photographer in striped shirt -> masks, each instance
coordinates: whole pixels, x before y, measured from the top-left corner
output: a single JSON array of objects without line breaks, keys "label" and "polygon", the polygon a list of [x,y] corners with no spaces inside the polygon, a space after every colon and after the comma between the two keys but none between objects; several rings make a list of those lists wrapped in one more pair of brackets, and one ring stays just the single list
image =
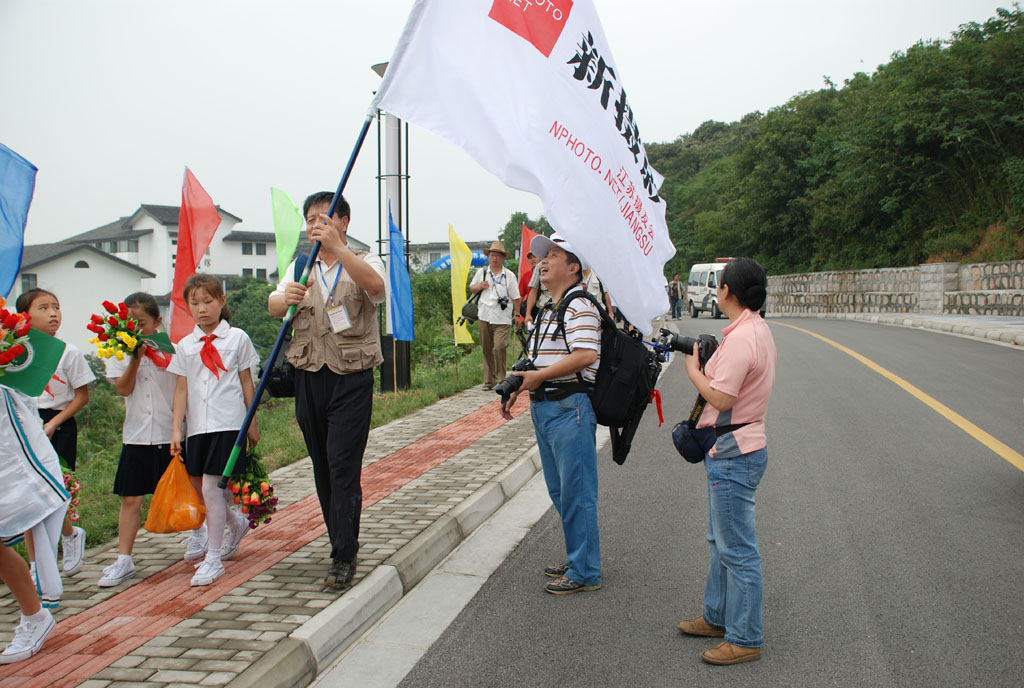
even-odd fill
[{"label": "photographer in striped shirt", "polygon": [[542,260],[537,267],[541,282],[551,293],[551,302],[539,315],[531,337],[532,368],[511,373],[522,378],[522,386],[503,403],[502,416],[511,420],[510,410],[521,391],[530,391],[531,413],[548,491],[562,522],[566,543],[566,558],[564,562],[547,567],[543,573],[554,579],[544,587],[551,594],[567,594],[601,588],[601,570],[597,507],[598,483],[596,458],[596,420],[587,391],[594,382],[600,355],[600,316],[592,302],[583,297],[573,298],[565,310],[563,338],[555,316],[558,306],[567,294],[578,289],[584,267],[570,244],[555,233],[551,238],[537,236],[532,239],[529,250]]}]

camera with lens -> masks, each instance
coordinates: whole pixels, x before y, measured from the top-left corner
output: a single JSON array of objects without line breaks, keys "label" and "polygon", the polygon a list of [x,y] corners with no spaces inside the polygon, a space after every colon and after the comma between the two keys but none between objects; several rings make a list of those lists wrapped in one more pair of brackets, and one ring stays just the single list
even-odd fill
[{"label": "camera with lens", "polygon": [[492,388],[501,398],[501,403],[504,405],[508,400],[511,395],[519,390],[523,382],[523,378],[514,374],[516,372],[523,372],[537,370],[531,359],[524,357],[516,361],[513,365],[506,379]]},{"label": "camera with lens", "polygon": [[501,310],[505,310],[509,304],[509,300],[508,296],[501,296],[503,297],[498,297],[497,301],[498,305]]},{"label": "camera with lens", "polygon": [[698,347],[697,352],[699,364],[702,369],[718,347],[717,339],[713,335],[707,334],[701,334],[696,338],[681,336],[677,333],[661,327],[660,331],[662,336],[659,340],[659,345],[671,350],[678,351],[688,355],[693,353],[694,343]]}]

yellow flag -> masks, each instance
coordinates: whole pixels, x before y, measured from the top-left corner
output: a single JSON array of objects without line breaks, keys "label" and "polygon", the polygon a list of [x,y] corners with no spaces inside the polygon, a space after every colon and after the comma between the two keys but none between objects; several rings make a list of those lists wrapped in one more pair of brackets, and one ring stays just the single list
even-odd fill
[{"label": "yellow flag", "polygon": [[472,260],[472,252],[466,244],[455,232],[451,224],[448,231],[449,235],[451,274],[451,285],[453,316],[453,322],[456,344],[470,343],[474,342],[465,324],[460,325],[456,322],[461,315],[461,309],[467,298],[466,287]]}]

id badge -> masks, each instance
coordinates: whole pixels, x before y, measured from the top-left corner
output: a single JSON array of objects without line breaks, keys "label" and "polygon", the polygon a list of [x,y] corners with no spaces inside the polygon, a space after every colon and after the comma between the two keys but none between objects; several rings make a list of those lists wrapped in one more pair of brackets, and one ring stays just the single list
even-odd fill
[{"label": "id badge", "polygon": [[327,309],[327,314],[334,333],[340,333],[350,328],[352,324],[344,304],[339,304],[337,307]]}]

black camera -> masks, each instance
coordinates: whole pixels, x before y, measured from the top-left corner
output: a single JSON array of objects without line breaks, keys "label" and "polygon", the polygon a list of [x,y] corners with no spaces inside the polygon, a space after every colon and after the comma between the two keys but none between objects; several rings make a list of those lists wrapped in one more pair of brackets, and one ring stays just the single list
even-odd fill
[{"label": "black camera", "polygon": [[718,347],[718,343],[715,337],[709,334],[701,334],[696,338],[681,336],[677,333],[661,327],[660,331],[662,335],[659,341],[660,346],[689,355],[693,353],[694,344],[698,345],[698,360],[702,369]]},{"label": "black camera", "polygon": [[508,296],[501,296],[503,297],[498,297],[497,302],[501,310],[505,310],[509,304],[509,300]]},{"label": "black camera", "polygon": [[514,374],[516,372],[523,372],[537,370],[532,360],[524,357],[516,361],[513,365],[506,379],[492,388],[496,393],[500,395],[503,406],[512,394],[519,390],[523,382],[523,378]]}]

